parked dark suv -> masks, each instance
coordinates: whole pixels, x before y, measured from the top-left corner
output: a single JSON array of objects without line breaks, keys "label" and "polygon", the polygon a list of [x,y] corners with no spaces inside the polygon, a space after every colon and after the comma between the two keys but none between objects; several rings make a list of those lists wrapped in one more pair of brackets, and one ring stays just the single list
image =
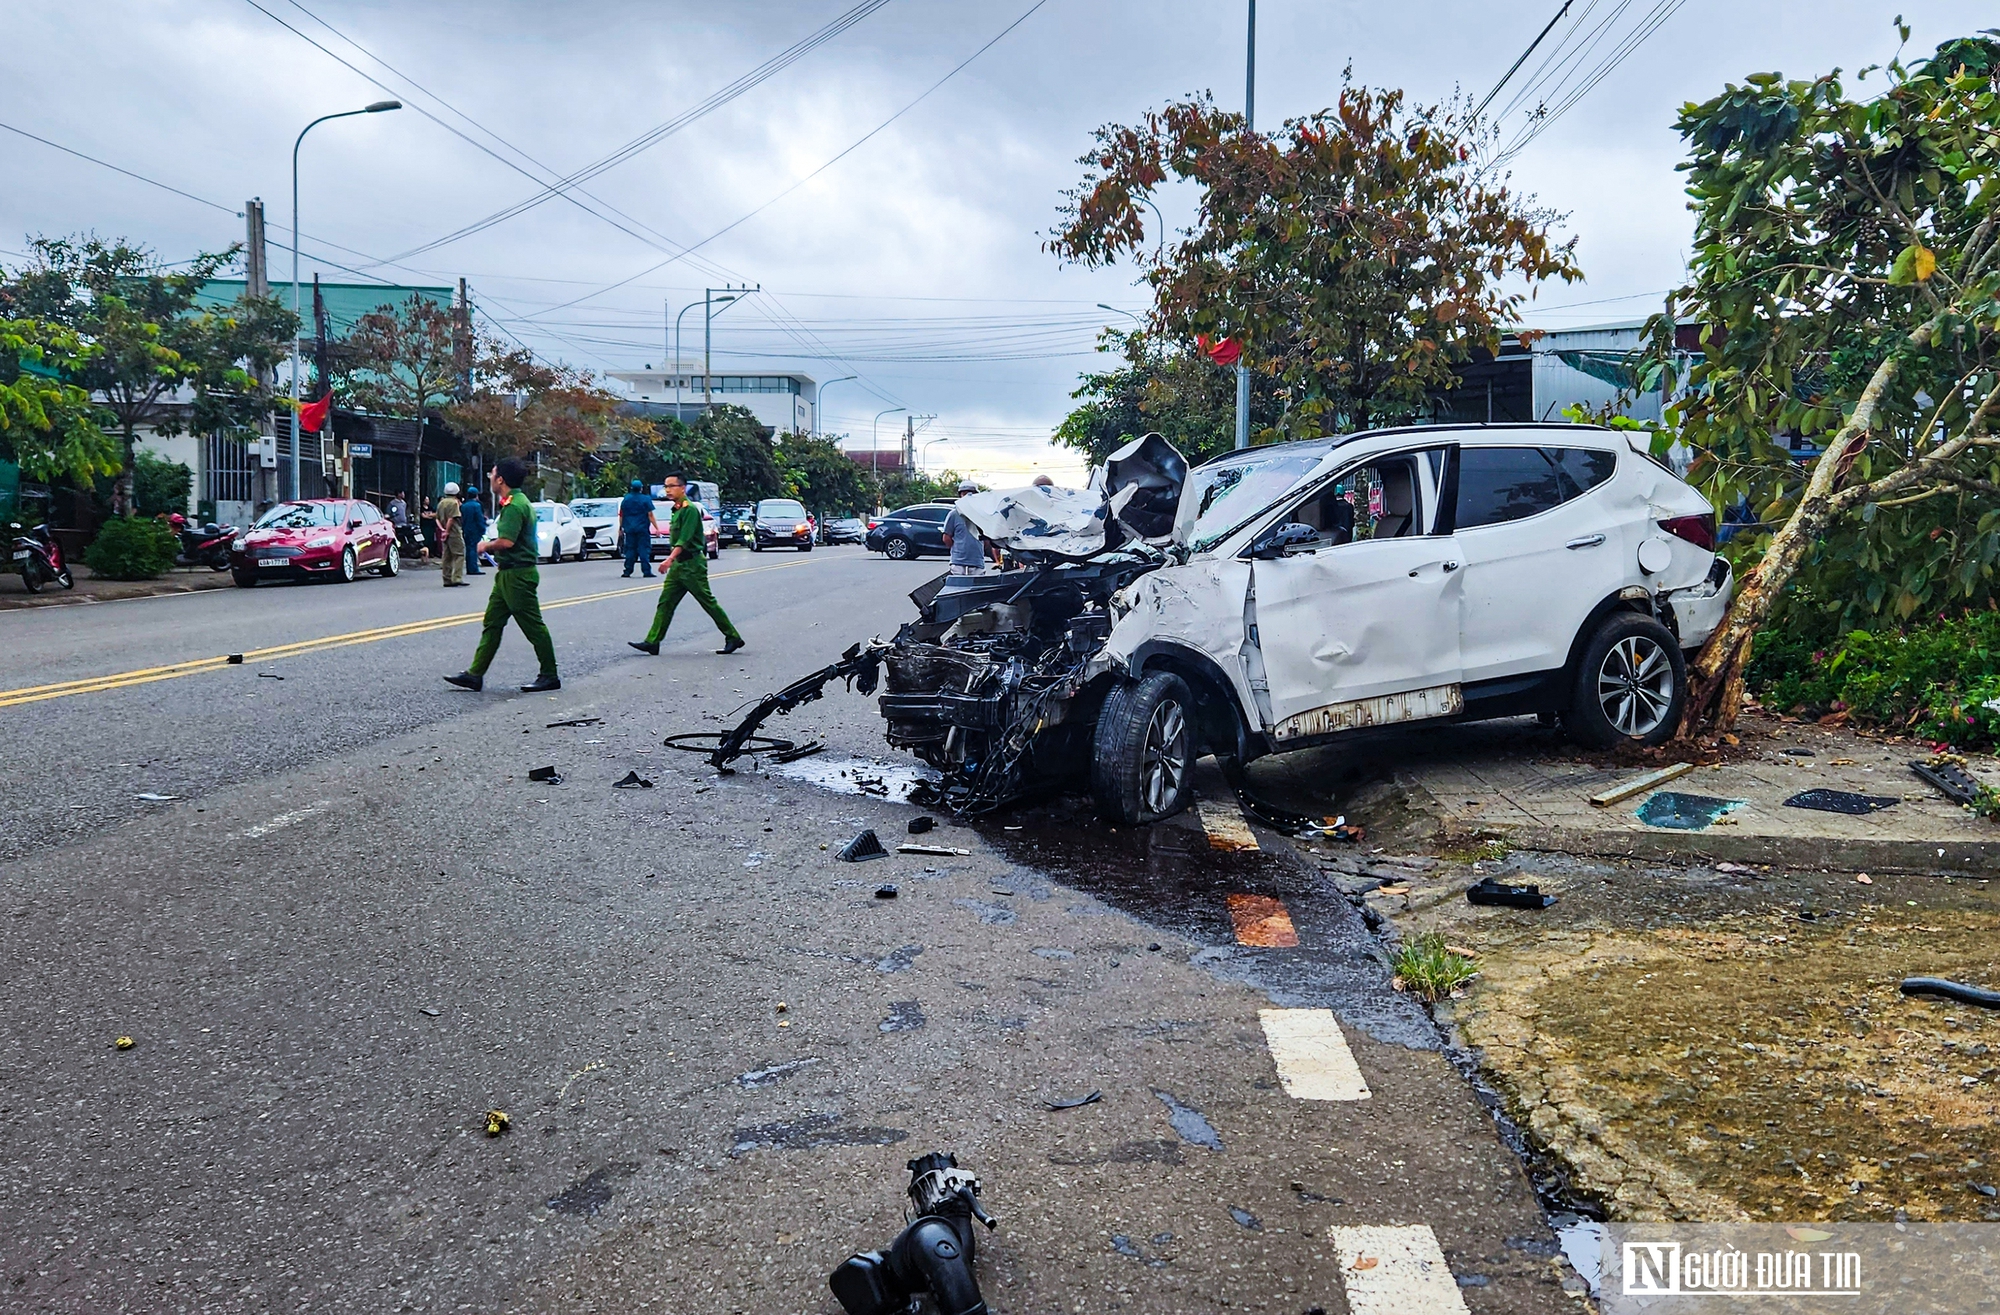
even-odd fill
[{"label": "parked dark suv", "polygon": [[754,506],[749,504],[731,504],[722,506],[718,521],[719,542],[721,546],[746,546],[749,541],[749,526],[754,517]]},{"label": "parked dark suv", "polygon": [[880,551],[893,560],[913,559],[927,553],[943,555],[949,552],[942,538],[944,522],[952,508],[950,504],[930,503],[901,508],[883,517],[867,534],[864,545],[871,551]]}]

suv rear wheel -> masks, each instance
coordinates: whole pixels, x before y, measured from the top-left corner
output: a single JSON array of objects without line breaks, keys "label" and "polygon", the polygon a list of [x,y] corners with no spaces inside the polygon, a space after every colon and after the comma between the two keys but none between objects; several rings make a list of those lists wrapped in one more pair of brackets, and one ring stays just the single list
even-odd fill
[{"label": "suv rear wheel", "polygon": [[1673,735],[1683,715],[1686,692],[1685,660],[1673,635],[1655,618],[1635,613],[1616,613],[1602,623],[1584,649],[1577,671],[1566,723],[1571,735],[1589,748],[1608,748],[1621,743],[1650,746],[1662,743]]},{"label": "suv rear wheel", "polygon": [[1149,823],[1177,812],[1189,803],[1192,766],[1198,753],[1190,690],[1179,677],[1167,672],[1151,672],[1134,683],[1121,684],[1108,694],[1098,717],[1093,754],[1092,789],[1101,811],[1110,819],[1131,824]]}]

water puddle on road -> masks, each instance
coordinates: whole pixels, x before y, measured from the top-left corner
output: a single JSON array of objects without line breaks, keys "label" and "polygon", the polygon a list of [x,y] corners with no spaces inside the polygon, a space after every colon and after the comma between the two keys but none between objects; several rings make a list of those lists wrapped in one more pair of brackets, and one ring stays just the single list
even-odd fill
[{"label": "water puddle on road", "polygon": [[815,755],[786,763],[761,760],[758,769],[762,774],[801,781],[841,793],[904,801],[919,782],[936,782],[937,775],[916,762]]}]

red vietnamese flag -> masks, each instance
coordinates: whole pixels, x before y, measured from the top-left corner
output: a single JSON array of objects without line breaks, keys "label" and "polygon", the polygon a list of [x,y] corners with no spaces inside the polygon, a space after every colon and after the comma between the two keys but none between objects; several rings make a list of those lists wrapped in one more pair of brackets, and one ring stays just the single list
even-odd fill
[{"label": "red vietnamese flag", "polygon": [[1213,339],[1207,334],[1196,334],[1196,342],[1199,350],[1217,364],[1227,367],[1237,364],[1242,354],[1241,345],[1228,337]]},{"label": "red vietnamese flag", "polygon": [[299,421],[301,429],[306,432],[318,433],[326,423],[331,405],[331,390],[320,400],[302,405],[299,411]]}]

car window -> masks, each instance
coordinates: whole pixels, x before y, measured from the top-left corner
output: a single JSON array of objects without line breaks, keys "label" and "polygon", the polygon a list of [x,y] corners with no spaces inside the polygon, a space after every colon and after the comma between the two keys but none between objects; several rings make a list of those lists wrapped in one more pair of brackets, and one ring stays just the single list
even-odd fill
[{"label": "car window", "polygon": [[1177,516],[1175,535],[1195,552],[1205,551],[1217,544],[1274,503],[1309,474],[1327,453],[1325,444],[1301,448],[1284,448],[1207,465],[1190,473]]},{"label": "car window", "polygon": [[1617,462],[1616,453],[1592,449],[1564,448],[1560,449],[1546,449],[1565,479],[1565,500],[1578,496],[1604,482],[1615,473]]},{"label": "car window", "polygon": [[379,523],[382,519],[379,510],[371,503],[364,502],[356,504],[359,516],[363,522],[368,524]]},{"label": "car window", "polygon": [[272,508],[256,521],[255,528],[291,529],[316,528],[335,524],[333,506],[325,503],[286,503]]},{"label": "car window", "polygon": [[1381,539],[1417,536],[1428,532],[1415,455],[1383,457],[1343,473],[1296,505],[1287,520],[1312,526],[1320,537],[1305,549]]},{"label": "car window", "polygon": [[942,523],[948,518],[951,508],[924,506],[911,508],[897,514],[911,519],[937,523]]},{"label": "car window", "polygon": [[554,512],[552,507],[545,505],[535,507],[537,520],[544,523],[551,522],[554,518]]},{"label": "car window", "polygon": [[792,500],[770,499],[759,502],[757,513],[759,517],[804,519],[806,514],[802,504]]},{"label": "car window", "polygon": [[605,501],[572,502],[571,507],[573,514],[582,517],[602,517],[614,514],[614,504]]},{"label": "car window", "polygon": [[1466,447],[1461,450],[1456,508],[1456,528],[1461,531],[1525,518],[1548,511],[1576,494],[1576,480],[1566,475],[1555,457],[1558,450],[1529,447]]}]

